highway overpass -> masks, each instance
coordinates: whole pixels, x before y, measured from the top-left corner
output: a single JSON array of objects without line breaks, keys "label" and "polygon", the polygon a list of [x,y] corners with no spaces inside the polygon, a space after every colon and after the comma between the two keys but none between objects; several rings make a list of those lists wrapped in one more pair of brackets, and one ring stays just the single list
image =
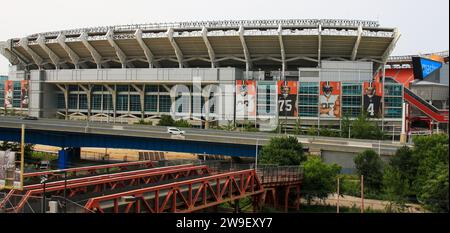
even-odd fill
[{"label": "highway overpass", "polygon": [[[127,125],[80,121],[72,121],[52,119],[25,120],[15,117],[4,117],[0,118],[0,141],[20,141],[20,126],[25,123],[26,131],[25,143],[40,144],[66,148],[71,147],[75,148],[84,147],[96,147],[166,151],[201,154],[249,157],[255,157],[257,147],[267,144],[272,137],[283,136],[275,133],[233,132],[219,130],[185,129],[185,136],[172,136],[166,132],[167,128],[163,127],[142,125]],[[321,137],[303,136],[297,136],[299,141],[312,151],[327,151],[347,153],[358,153],[367,149],[373,149],[384,155],[393,155],[397,149],[404,145],[395,142]]]}]

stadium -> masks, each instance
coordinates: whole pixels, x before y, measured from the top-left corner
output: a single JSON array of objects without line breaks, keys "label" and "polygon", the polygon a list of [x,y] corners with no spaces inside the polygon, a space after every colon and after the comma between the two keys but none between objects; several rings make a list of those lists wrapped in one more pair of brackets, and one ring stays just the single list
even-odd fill
[{"label": "stadium", "polygon": [[[390,57],[400,37],[398,28],[385,28],[375,21],[321,19],[317,20],[300,20],[249,20],[164,23],[85,28],[33,34],[23,38],[13,38],[0,43],[0,52],[12,64],[6,81],[0,83],[0,102],[5,103],[2,110],[38,117],[125,123],[134,123],[142,120],[156,123],[161,117],[175,111],[174,103],[181,96],[171,91],[175,85],[185,85],[192,101],[187,101],[188,109],[183,111],[191,124],[197,127],[205,128],[232,123],[239,125],[250,124],[262,129],[262,122],[258,117],[266,114],[265,109],[273,108],[278,109],[275,114],[285,130],[290,130],[299,125],[305,130],[313,126],[338,130],[342,128],[342,120],[346,117],[354,118],[366,111],[386,132],[390,132],[394,138],[412,131],[424,133],[448,129],[448,52],[438,54]],[[232,93],[222,96],[232,102],[231,108],[217,112],[222,106],[211,107],[210,98],[222,94],[212,91],[200,97],[202,104],[210,104],[208,110],[196,107],[193,100],[197,95],[195,85],[199,80],[202,89],[210,85],[228,85],[233,87]],[[213,118],[207,117],[206,112],[215,114]],[[426,93],[442,93],[433,96]]]}]

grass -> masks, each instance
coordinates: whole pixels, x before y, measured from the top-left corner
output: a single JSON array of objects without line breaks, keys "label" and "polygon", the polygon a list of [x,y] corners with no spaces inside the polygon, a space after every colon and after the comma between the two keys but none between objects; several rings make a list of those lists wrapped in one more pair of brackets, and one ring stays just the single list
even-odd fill
[{"label": "grass", "polygon": [[34,159],[41,161],[44,160],[49,161],[53,161],[58,159],[58,155],[44,152],[33,151],[32,154],[31,158]]},{"label": "grass", "polygon": [[[299,211],[295,211],[295,213],[337,213],[337,209],[336,206],[328,205],[301,205]],[[350,208],[348,207],[340,207],[340,213],[360,213],[361,209],[354,206]],[[368,208],[366,208],[364,212],[365,213],[386,213],[383,211],[375,210]]]}]

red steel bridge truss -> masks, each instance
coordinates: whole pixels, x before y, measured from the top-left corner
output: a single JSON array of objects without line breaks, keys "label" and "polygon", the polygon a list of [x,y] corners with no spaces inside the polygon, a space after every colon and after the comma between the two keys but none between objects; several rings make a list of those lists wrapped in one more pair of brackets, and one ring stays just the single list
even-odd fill
[{"label": "red steel bridge truss", "polygon": [[[265,203],[278,207],[280,200],[284,198],[284,211],[288,210],[289,200],[295,195],[294,206],[298,209],[299,205],[301,177],[298,169],[282,167],[278,168],[264,167],[257,169],[251,169],[213,173],[208,166],[188,164],[164,167],[155,167],[155,162],[145,161],[85,167],[62,170],[31,173],[26,174],[29,183],[25,185],[23,190],[10,190],[0,203],[0,207],[3,211],[15,213],[32,212],[33,206],[42,206],[42,197],[63,196],[82,207],[84,212],[111,213],[160,213],[171,212],[182,213],[202,210],[228,202],[238,202],[241,198],[251,197],[253,206],[255,211],[260,210]],[[49,181],[44,185],[36,182],[37,178],[47,174]],[[67,174],[67,178],[63,177]]]}]

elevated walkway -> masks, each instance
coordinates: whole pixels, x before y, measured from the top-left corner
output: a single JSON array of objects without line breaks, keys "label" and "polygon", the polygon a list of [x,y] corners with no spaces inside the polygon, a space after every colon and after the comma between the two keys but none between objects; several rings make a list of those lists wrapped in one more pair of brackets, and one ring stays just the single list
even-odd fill
[{"label": "elevated walkway", "polygon": [[448,110],[444,110],[438,109],[434,106],[429,103],[419,96],[412,92],[412,91],[405,87],[404,90],[404,99],[413,106],[420,110],[422,112],[435,121],[439,123],[448,123]]}]

